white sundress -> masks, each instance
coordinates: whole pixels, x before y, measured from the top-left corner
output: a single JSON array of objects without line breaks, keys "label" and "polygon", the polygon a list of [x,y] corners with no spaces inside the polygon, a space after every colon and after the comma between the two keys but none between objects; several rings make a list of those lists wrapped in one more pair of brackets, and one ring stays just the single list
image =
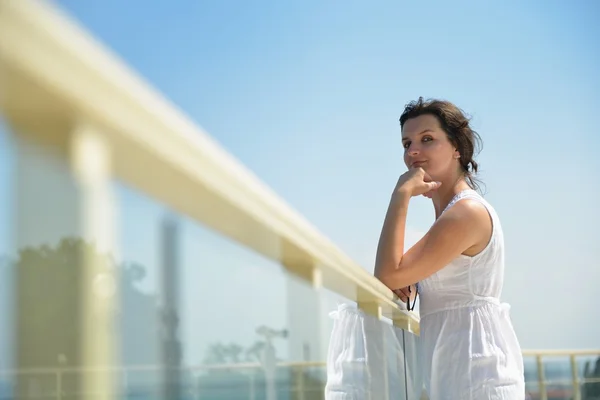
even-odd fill
[{"label": "white sundress", "polygon": [[504,275],[504,239],[498,216],[490,204],[473,190],[466,190],[457,194],[448,205],[444,212],[462,199],[472,199],[484,205],[491,216],[493,227],[490,241],[483,251],[472,257],[462,255],[434,274],[419,283],[421,330],[421,349],[424,385],[431,400],[521,400],[525,398],[524,370],[521,349],[509,316],[509,305],[500,303],[499,299],[503,285]]}]

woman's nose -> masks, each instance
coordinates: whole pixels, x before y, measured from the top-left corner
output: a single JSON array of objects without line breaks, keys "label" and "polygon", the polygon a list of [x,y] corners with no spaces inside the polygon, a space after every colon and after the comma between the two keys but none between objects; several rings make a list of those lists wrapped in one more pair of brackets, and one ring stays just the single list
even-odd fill
[{"label": "woman's nose", "polygon": [[418,146],[415,146],[411,145],[408,150],[408,154],[412,156],[415,156],[419,154],[419,151]]}]

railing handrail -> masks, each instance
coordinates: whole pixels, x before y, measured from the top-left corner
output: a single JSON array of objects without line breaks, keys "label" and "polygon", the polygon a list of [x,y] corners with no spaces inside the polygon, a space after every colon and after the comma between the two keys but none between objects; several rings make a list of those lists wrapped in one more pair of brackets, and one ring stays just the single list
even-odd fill
[{"label": "railing handrail", "polygon": [[[27,118],[26,114],[34,107],[38,115],[75,124],[74,116],[102,131],[111,149],[112,170],[114,176],[182,214],[188,216],[279,263],[292,272],[316,286],[323,286],[359,304],[366,312],[391,318],[395,324],[417,334],[419,330],[418,314],[408,312],[391,291],[347,256],[216,143],[212,139],[79,27],[49,4],[34,0],[0,1],[0,80],[10,83],[0,97],[0,109],[9,121]],[[50,140],[40,133],[36,140],[43,142]],[[60,147],[64,142],[56,140],[52,144]],[[23,97],[36,100],[24,103]],[[29,135],[37,135],[34,128]]]}]

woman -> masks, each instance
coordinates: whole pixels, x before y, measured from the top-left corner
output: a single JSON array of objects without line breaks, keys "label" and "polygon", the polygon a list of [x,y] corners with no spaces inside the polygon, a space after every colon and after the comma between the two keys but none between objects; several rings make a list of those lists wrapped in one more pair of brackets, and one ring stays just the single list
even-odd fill
[{"label": "woman", "polygon": [[[377,252],[375,275],[405,302],[415,291],[416,282],[420,297],[421,337],[425,387],[431,400],[525,399],[525,390],[521,350],[508,315],[508,305],[500,303],[504,272],[504,245],[502,229],[496,212],[475,190],[477,186],[474,175],[477,171],[477,164],[473,158],[478,136],[461,110],[448,101],[420,99],[409,103],[400,118],[405,165],[410,169],[400,177],[393,192],[382,230]],[[435,209],[436,221],[424,237],[405,253],[403,247],[407,212],[410,198],[419,194],[431,198]]]}]

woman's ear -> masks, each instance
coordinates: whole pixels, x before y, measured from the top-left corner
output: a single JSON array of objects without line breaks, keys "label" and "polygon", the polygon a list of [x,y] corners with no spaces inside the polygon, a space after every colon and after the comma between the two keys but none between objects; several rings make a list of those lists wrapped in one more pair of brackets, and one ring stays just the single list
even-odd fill
[{"label": "woman's ear", "polygon": [[460,158],[460,152],[457,150],[455,150],[454,154],[454,158],[456,159]]}]

